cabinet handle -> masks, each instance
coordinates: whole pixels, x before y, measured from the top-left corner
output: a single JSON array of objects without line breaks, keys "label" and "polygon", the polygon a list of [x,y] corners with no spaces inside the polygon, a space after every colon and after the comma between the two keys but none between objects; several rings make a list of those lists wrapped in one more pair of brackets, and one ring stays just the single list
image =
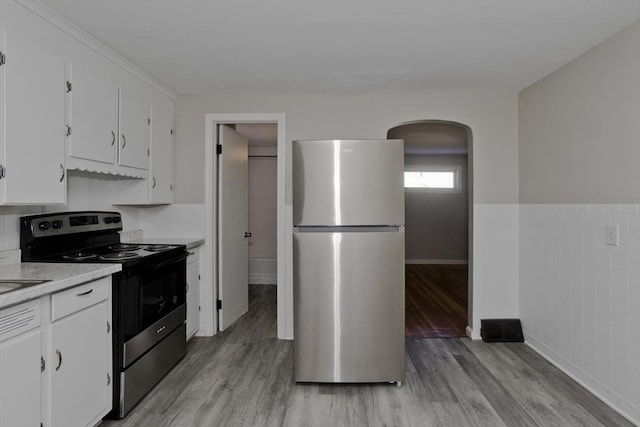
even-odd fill
[{"label": "cabinet handle", "polygon": [[56,349],[56,354],[58,358],[58,362],[56,367],[55,368],[55,369],[57,372],[60,368],[62,364],[62,354],[60,350],[58,349]]},{"label": "cabinet handle", "polygon": [[122,147],[123,149],[126,145],[126,137],[123,133],[121,136],[123,141]]},{"label": "cabinet handle", "polygon": [[6,170],[4,166],[2,165],[0,165],[0,179],[4,178],[6,175]]},{"label": "cabinet handle", "polygon": [[66,128],[66,136],[68,137],[72,135],[72,129],[70,125],[67,125]]},{"label": "cabinet handle", "polygon": [[0,66],[4,65],[6,62],[6,55],[4,53],[0,52]]},{"label": "cabinet handle", "polygon": [[165,330],[166,328],[166,326],[163,326],[157,330],[156,333],[158,334]]},{"label": "cabinet handle", "polygon": [[90,289],[90,290],[77,294],[78,297],[83,296],[85,296],[93,292],[93,289]]},{"label": "cabinet handle", "polygon": [[191,256],[189,255],[194,255],[195,253],[195,251],[188,251],[188,255]]},{"label": "cabinet handle", "polygon": [[112,139],[111,145],[113,146],[115,144],[116,136],[114,131],[111,131]]},{"label": "cabinet handle", "polygon": [[65,170],[63,165],[59,163],[61,175],[59,181],[59,182],[63,182],[63,181],[65,177]]},{"label": "cabinet handle", "polygon": [[189,291],[189,287],[190,289],[189,284],[187,281],[186,286],[186,293],[190,292]]},{"label": "cabinet handle", "polygon": [[111,329],[111,326],[109,321],[107,321],[107,334],[110,333]]},{"label": "cabinet handle", "polygon": [[153,190],[156,186],[156,179],[154,176],[152,179],[153,184],[152,182],[152,188]]}]

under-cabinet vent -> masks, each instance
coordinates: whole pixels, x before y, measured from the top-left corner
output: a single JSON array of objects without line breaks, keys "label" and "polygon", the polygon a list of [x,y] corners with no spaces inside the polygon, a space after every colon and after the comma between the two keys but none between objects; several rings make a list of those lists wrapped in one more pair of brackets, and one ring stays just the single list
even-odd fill
[{"label": "under-cabinet vent", "polygon": [[39,326],[41,322],[40,306],[37,300],[2,310],[0,310],[0,342],[8,339]]}]

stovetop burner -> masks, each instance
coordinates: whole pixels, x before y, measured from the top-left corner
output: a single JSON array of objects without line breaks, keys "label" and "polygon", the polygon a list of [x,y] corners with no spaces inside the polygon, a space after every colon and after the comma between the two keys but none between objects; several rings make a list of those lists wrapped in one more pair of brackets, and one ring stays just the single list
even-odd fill
[{"label": "stovetop burner", "polygon": [[70,253],[72,254],[63,255],[63,259],[75,261],[86,260],[92,259],[97,257],[96,253],[78,251],[80,252]]},{"label": "stovetop burner", "polygon": [[146,251],[153,252],[157,252],[166,250],[172,247],[170,245],[162,244],[152,244],[144,247],[145,252]]},{"label": "stovetop burner", "polygon": [[127,260],[139,257],[138,253],[132,252],[116,252],[112,253],[108,253],[100,256],[101,261],[102,260]]},{"label": "stovetop burner", "polygon": [[108,249],[117,252],[121,252],[137,250],[141,248],[141,245],[133,244],[115,244],[117,245],[112,245],[108,246]]}]

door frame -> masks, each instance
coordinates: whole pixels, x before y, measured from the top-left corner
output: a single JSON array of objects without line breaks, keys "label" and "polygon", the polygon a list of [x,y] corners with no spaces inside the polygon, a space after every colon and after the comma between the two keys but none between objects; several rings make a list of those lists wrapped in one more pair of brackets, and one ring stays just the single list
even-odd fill
[{"label": "door frame", "polygon": [[286,242],[292,239],[291,227],[286,227],[285,196],[286,149],[285,140],[285,113],[206,113],[205,118],[205,213],[204,278],[201,290],[200,336],[214,336],[218,330],[218,318],[215,305],[218,295],[217,279],[218,275],[216,264],[218,238],[215,225],[218,219],[215,202],[217,197],[217,174],[216,148],[218,136],[216,131],[217,125],[243,123],[275,123],[277,127],[277,335],[279,339],[286,339],[293,336],[293,325],[288,323],[286,313],[287,301],[292,300],[291,284],[287,277],[287,265],[291,265],[290,251],[286,251]]}]

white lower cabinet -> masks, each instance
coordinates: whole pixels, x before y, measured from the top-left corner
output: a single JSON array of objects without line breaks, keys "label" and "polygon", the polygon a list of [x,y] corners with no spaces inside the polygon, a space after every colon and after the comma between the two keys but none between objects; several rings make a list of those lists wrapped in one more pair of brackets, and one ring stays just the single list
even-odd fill
[{"label": "white lower cabinet", "polygon": [[51,378],[50,399],[51,427],[95,425],[111,408],[111,351],[112,347],[111,338],[110,277],[98,280],[51,295],[51,316],[53,321],[50,327],[51,344],[50,351],[51,360],[49,373]]},{"label": "white lower cabinet", "polygon": [[111,276],[0,310],[0,426],[84,427],[96,425],[112,409],[112,384]]},{"label": "white lower cabinet", "polygon": [[0,310],[0,425],[13,426],[39,426],[42,419],[41,414],[41,354],[41,336],[40,299]]},{"label": "white lower cabinet", "polygon": [[200,309],[199,305],[200,297],[200,273],[199,269],[200,265],[199,260],[200,253],[198,248],[190,249],[187,261],[187,294],[186,298],[187,302],[187,317],[186,322],[187,334],[187,338],[191,338],[199,330],[199,323]]}]

